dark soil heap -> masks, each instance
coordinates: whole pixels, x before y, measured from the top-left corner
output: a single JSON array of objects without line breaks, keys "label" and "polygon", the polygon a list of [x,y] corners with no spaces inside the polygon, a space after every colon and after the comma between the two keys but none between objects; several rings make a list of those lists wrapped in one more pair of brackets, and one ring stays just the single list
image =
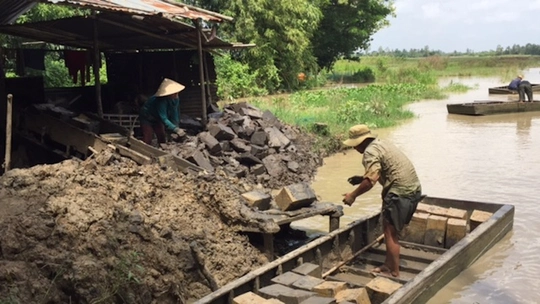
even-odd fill
[{"label": "dark soil heap", "polygon": [[[163,169],[156,165],[140,166],[130,160],[103,152],[82,162],[70,160],[57,164],[12,170],[0,178],[0,278],[0,303],[184,303],[190,299],[197,299],[211,292],[212,280],[220,286],[264,264],[268,260],[249,241],[247,237],[235,232],[235,226],[246,222],[246,212],[251,212],[239,199],[240,193],[251,190],[253,186],[229,177],[217,167],[213,175],[197,176]],[[204,277],[204,268],[211,274],[212,278]]]},{"label": "dark soil heap", "polygon": [[253,226],[264,232],[276,231],[276,224],[247,207],[240,198],[240,194],[257,189],[266,192],[294,183],[310,181],[322,161],[321,157],[311,152],[313,138],[293,127],[284,125],[272,115],[247,104],[228,105],[221,114],[213,114],[206,132],[191,132],[182,142],[164,145],[166,150],[183,157],[206,169],[205,173],[182,173],[155,165],[142,166],[106,150],[83,161],[68,160],[58,164],[11,170],[0,178],[0,303],[182,303],[199,298],[269,261],[240,231],[242,227]]},{"label": "dark soil heap", "polygon": [[189,136],[179,143],[171,143],[162,145],[163,149],[188,160],[196,164],[210,172],[214,172],[216,168],[223,168],[228,175],[246,179],[254,183],[260,183],[263,187],[276,189],[290,184],[302,182],[310,182],[322,162],[322,156],[311,151],[315,140],[313,136],[294,127],[282,123],[269,111],[263,111],[247,103],[237,103],[226,106],[222,113],[214,113],[207,126],[207,132],[201,132],[194,136]]}]

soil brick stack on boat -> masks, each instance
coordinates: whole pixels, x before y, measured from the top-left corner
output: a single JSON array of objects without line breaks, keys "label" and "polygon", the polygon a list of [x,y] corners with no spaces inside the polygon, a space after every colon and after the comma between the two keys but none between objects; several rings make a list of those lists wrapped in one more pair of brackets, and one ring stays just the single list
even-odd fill
[{"label": "soil brick stack on boat", "polygon": [[386,250],[383,240],[381,217],[380,211],[367,216],[329,233],[243,276],[195,302],[196,304],[217,303],[237,304],[254,303],[318,304],[340,303],[385,304],[425,303],[446,284],[475,261],[513,228],[514,205],[437,198],[427,196],[419,205],[412,221],[403,233],[401,242],[399,278],[388,274],[374,273],[374,269],[385,262]]},{"label": "soil brick stack on boat", "polygon": [[[310,304],[352,303],[367,304],[382,303],[393,293],[403,285],[383,277],[374,277],[363,287],[350,286],[348,283],[341,281],[323,280],[321,274],[320,267],[314,264],[306,263],[290,271],[275,277],[271,280],[272,284],[259,290],[259,295],[252,292],[245,293],[234,298],[233,303],[237,304],[260,303]],[[313,271],[307,275],[305,270],[308,265]]]},{"label": "soil brick stack on boat", "polygon": [[404,241],[436,247],[447,248],[451,247],[465,237],[470,230],[476,228],[477,226],[491,217],[492,213],[477,210],[473,210],[472,214],[468,214],[467,210],[454,208],[447,208],[419,203],[416,211],[409,225],[405,229],[403,237]]}]

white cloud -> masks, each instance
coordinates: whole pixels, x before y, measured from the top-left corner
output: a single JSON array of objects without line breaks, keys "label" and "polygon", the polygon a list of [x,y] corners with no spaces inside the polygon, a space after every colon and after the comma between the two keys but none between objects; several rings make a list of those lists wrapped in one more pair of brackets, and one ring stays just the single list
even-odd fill
[{"label": "white cloud", "polygon": [[492,14],[488,15],[484,15],[481,19],[485,24],[496,23],[507,22],[518,21],[520,17],[520,12],[513,11],[509,11],[507,10],[508,11],[503,11],[495,12]]},{"label": "white cloud", "polygon": [[530,1],[529,4],[528,9],[531,10],[540,10],[540,0],[533,0],[535,1]]},{"label": "white cloud", "polygon": [[372,43],[372,49],[376,49],[380,46],[384,48],[399,49],[421,48],[427,45],[431,48],[447,51],[472,49],[478,51],[493,49],[498,45],[505,47],[515,44],[538,43],[534,38],[540,35],[540,26],[530,26],[522,31],[517,30],[527,24],[532,25],[526,20],[535,20],[540,10],[540,0],[475,0],[454,0],[450,1],[434,0],[395,0],[396,17],[390,20],[390,26],[383,29],[374,35]]},{"label": "white cloud", "polygon": [[423,12],[425,17],[428,18],[435,19],[439,17],[441,13],[440,6],[438,3],[429,3],[421,6],[422,12]]}]

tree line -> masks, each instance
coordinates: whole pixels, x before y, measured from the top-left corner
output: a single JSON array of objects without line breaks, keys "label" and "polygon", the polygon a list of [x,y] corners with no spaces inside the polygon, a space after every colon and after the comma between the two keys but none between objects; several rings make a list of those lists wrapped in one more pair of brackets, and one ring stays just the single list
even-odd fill
[{"label": "tree line", "polygon": [[520,55],[540,55],[540,45],[528,43],[522,46],[518,44],[513,44],[515,45],[505,47],[498,45],[495,50],[492,50],[476,52],[471,49],[467,49],[463,52],[454,51],[452,52],[444,52],[440,50],[434,50],[429,48],[429,46],[419,49],[412,48],[408,50],[404,49],[393,49],[379,47],[377,50],[371,51],[360,51],[355,54],[357,56],[367,55],[376,56],[386,56],[410,58],[417,58],[435,56],[471,56],[469,55],[485,56]]}]

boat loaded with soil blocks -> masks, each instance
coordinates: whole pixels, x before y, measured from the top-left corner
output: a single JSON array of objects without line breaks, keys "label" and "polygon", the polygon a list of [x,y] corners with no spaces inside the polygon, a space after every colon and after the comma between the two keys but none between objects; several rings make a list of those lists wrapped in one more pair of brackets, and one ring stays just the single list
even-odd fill
[{"label": "boat loaded with soil blocks", "polygon": [[502,101],[476,101],[469,103],[451,104],[447,104],[447,110],[449,114],[471,115],[476,116],[498,114],[513,113],[537,111],[540,111],[540,102],[536,101],[532,102]]},{"label": "boat loaded with soil blocks", "polygon": [[509,232],[513,227],[514,205],[425,197],[418,207],[411,222],[404,230],[401,245],[400,277],[372,273],[373,269],[384,262],[386,249],[383,240],[380,213],[373,214],[327,234],[273,261],[218,289],[195,302],[199,304],[210,303],[305,303],[424,303],[456,276],[474,262]]}]

